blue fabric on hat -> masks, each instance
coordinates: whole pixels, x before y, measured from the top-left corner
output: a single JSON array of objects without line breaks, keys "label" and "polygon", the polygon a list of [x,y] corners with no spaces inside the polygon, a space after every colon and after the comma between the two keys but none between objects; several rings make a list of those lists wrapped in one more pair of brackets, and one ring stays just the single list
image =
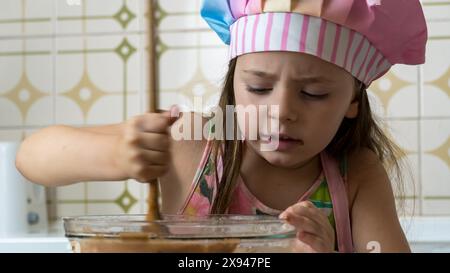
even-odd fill
[{"label": "blue fabric on hat", "polygon": [[201,11],[201,15],[212,29],[216,32],[223,42],[228,45],[230,44],[230,34],[229,27],[234,23],[235,19],[233,16],[230,6],[229,1],[233,0],[203,0]]}]

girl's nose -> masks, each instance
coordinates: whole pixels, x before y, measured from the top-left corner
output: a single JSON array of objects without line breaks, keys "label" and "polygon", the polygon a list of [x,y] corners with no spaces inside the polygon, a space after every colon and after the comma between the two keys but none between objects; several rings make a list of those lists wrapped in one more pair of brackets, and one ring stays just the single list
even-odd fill
[{"label": "girl's nose", "polygon": [[297,110],[298,105],[296,102],[295,92],[286,88],[281,88],[274,92],[273,105],[278,105],[278,113],[273,112],[271,115],[272,118],[279,118],[280,123],[287,122],[293,122],[297,121],[298,117],[298,108]]}]

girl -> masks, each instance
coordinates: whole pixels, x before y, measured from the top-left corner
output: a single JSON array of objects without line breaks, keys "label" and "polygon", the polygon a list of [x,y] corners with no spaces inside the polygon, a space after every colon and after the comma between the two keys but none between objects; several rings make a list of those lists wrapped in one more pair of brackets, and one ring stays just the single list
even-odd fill
[{"label": "girl", "polygon": [[[419,0],[378,1],[326,0],[321,1],[255,0],[204,0],[201,14],[207,22],[230,47],[230,63],[219,104],[224,113],[227,105],[256,106],[278,105],[279,112],[269,111],[268,118],[257,120],[260,125],[276,119],[279,125],[277,133],[258,131],[256,140],[249,137],[245,113],[238,111],[234,117],[235,131],[243,133],[244,139],[223,140],[211,138],[194,139],[194,131],[190,139],[176,141],[169,133],[169,127],[190,126],[182,120],[199,117],[192,113],[174,121],[177,109],[173,107],[170,112],[140,115],[120,124],[90,128],[73,128],[65,126],[54,126],[41,130],[24,141],[16,159],[19,170],[29,179],[48,186],[64,185],[80,181],[134,179],[143,182],[156,178],[160,180],[164,213],[179,213],[199,215],[217,213],[278,215],[297,228],[296,250],[302,252],[365,252],[371,250],[390,252],[406,252],[410,250],[397,217],[393,193],[387,171],[398,166],[400,151],[385,135],[372,116],[366,90],[370,83],[384,74],[396,63],[423,64],[427,35],[425,22]],[[227,117],[220,125],[203,118],[211,133],[221,127],[226,131]],[[262,145],[275,139],[279,145],[273,152],[261,149]]]}]

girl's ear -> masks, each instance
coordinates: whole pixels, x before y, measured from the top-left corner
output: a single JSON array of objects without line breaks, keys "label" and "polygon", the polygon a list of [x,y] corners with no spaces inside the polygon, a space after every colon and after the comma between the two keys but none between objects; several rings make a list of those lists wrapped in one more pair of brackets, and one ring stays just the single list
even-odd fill
[{"label": "girl's ear", "polygon": [[358,116],[358,111],[359,101],[355,99],[349,106],[349,107],[345,115],[345,117],[350,119],[355,118]]}]

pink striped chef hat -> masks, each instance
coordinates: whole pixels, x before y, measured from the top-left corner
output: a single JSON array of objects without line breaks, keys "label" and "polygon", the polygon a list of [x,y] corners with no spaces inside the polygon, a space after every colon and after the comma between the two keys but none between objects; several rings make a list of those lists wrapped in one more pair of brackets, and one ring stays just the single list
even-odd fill
[{"label": "pink striped chef hat", "polygon": [[311,54],[341,67],[368,86],[375,80],[383,75],[395,64],[408,64],[412,65],[424,63],[427,37],[427,28],[423,12],[419,0],[204,0],[201,15],[225,43],[230,45],[230,59],[248,53],[270,51],[287,51]]}]

